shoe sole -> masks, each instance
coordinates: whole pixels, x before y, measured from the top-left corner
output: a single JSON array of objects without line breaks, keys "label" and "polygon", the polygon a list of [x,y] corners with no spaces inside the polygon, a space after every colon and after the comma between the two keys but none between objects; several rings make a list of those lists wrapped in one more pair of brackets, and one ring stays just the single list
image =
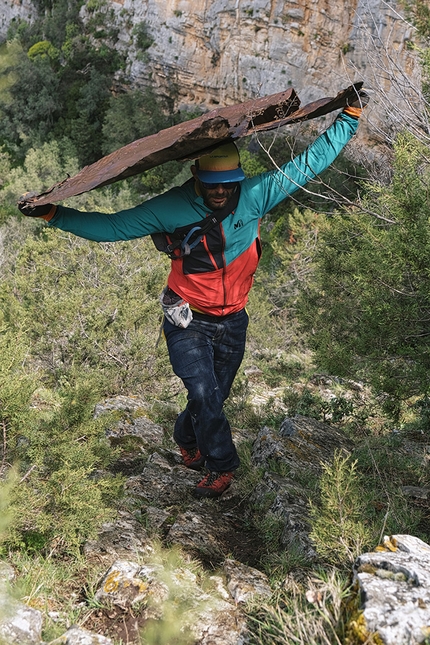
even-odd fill
[{"label": "shoe sole", "polygon": [[220,492],[213,491],[213,490],[201,487],[202,488],[196,487],[198,488],[193,489],[192,493],[194,497],[199,498],[216,498],[220,497],[223,493],[227,491],[230,486],[230,485],[222,491]]},{"label": "shoe sole", "polygon": [[205,460],[201,461],[203,462],[197,462],[193,464],[188,465],[184,464],[187,468],[192,470],[195,471],[200,471],[203,469],[205,462]]},{"label": "shoe sole", "polygon": [[183,457],[182,458],[182,463],[185,467],[194,471],[199,471],[204,467],[206,459],[200,453],[200,458],[193,461],[192,460],[190,464],[185,463],[185,461]]}]

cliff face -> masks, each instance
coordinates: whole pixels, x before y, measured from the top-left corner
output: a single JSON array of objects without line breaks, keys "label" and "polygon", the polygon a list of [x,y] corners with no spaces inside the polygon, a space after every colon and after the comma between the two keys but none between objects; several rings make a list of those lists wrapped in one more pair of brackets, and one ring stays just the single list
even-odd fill
[{"label": "cliff face", "polygon": [[6,36],[9,25],[14,19],[21,18],[27,20],[31,20],[36,13],[36,10],[31,0],[1,0],[0,5],[0,40],[3,40]]},{"label": "cliff face", "polygon": [[[400,2],[393,0],[390,8],[384,0],[342,0],[336,3],[326,0],[166,0],[109,0],[121,26],[121,46],[129,48],[130,76],[136,84],[146,83],[149,74],[161,90],[176,84],[178,104],[228,105],[239,100],[276,92],[292,86],[298,91],[303,103],[332,94],[354,80],[364,80],[365,84],[390,96],[393,103],[397,102],[396,74],[413,80],[418,77],[417,59],[407,46],[414,34],[414,29],[400,18]],[[135,41],[132,37],[133,29],[144,23],[154,41],[143,56],[136,56]]]},{"label": "cliff face", "polygon": [[[224,105],[294,87],[298,92],[303,104],[323,96],[331,96],[354,80],[363,80],[366,86],[378,91],[380,102],[376,119],[382,123],[393,105],[397,108],[403,99],[405,79],[419,86],[419,69],[416,55],[407,46],[414,36],[414,28],[401,19],[400,0],[392,0],[390,5],[384,0],[344,0],[334,3],[329,0],[114,0],[100,4],[119,29],[119,46],[128,52],[128,72],[133,85],[153,84],[161,92],[175,97],[177,106],[194,104],[205,106]],[[0,15],[0,37],[5,35],[9,21],[18,16],[31,19],[32,6],[29,0],[4,0]],[[139,47],[139,32],[145,34],[146,45]],[[88,14],[85,6],[82,11],[84,19]]]}]

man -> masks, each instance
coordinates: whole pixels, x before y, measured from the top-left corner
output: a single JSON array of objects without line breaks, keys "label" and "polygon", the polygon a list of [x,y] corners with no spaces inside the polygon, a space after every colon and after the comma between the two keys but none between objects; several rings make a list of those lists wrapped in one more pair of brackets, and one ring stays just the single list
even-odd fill
[{"label": "man", "polygon": [[[368,101],[367,95],[361,91],[356,100],[342,111],[331,126],[303,153],[277,170],[247,179],[241,169],[238,151],[233,143],[224,144],[197,160],[191,168],[192,178],[182,186],[174,188],[131,209],[112,214],[92,212],[86,213],[60,206],[49,205],[31,208],[31,204],[20,203],[19,208],[27,215],[45,218],[48,224],[88,239],[102,242],[128,240],[165,231],[172,260],[167,287],[163,292],[162,303],[165,314],[163,326],[171,363],[175,374],[182,379],[188,393],[188,404],[175,423],[174,438],[180,449],[185,466],[198,471],[205,465],[209,472],[192,492],[198,497],[219,497],[229,486],[239,465],[239,459],[232,438],[230,425],[222,409],[244,354],[248,317],[245,307],[261,253],[259,234],[259,224],[262,216],[329,166],[356,131],[361,110]],[[202,236],[201,226],[212,218],[212,223]]]}]

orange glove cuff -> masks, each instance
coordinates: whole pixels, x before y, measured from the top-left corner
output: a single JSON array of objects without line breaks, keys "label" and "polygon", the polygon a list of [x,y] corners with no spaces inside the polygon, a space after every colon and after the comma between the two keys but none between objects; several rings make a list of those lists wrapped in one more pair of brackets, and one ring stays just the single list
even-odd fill
[{"label": "orange glove cuff", "polygon": [[358,107],[347,106],[343,111],[344,113],[349,115],[358,119],[360,116],[362,112],[362,108]]},{"label": "orange glove cuff", "polygon": [[41,216],[41,219],[44,219],[45,221],[49,221],[53,218],[56,213],[57,207],[57,205],[52,205],[52,207],[49,212],[49,213],[43,216]]}]

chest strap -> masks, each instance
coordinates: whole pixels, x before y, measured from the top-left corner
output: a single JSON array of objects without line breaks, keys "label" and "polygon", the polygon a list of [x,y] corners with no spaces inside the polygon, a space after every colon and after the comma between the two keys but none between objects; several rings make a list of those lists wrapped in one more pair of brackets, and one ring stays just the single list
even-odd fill
[{"label": "chest strap", "polygon": [[158,232],[151,235],[154,244],[158,250],[168,255],[172,260],[177,259],[190,254],[192,250],[213,227],[221,223],[237,206],[240,195],[240,184],[238,183],[235,191],[222,209],[210,212],[206,218],[182,227],[177,227],[173,233]]}]

